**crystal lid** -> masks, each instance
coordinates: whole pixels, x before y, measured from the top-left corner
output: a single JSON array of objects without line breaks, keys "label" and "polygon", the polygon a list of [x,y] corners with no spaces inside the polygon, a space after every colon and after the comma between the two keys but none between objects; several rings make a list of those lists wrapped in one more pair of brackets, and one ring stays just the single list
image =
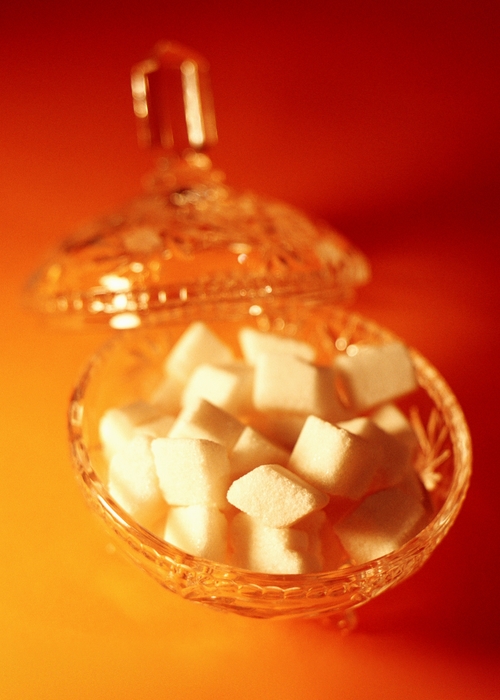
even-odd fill
[{"label": "crystal lid", "polygon": [[71,323],[105,322],[116,328],[134,328],[147,320],[156,322],[178,317],[193,309],[201,314],[212,302],[249,307],[261,302],[270,303],[288,298],[343,300],[370,277],[368,260],[344,238],[327,226],[314,224],[306,215],[285,203],[229,188],[203,151],[217,141],[207,61],[173,42],[162,42],[156,47],[151,58],[132,68],[132,91],[141,144],[163,150],[155,170],[146,179],[143,192],[115,213],[89,224],[63,242],[31,280],[25,294],[30,307]]}]

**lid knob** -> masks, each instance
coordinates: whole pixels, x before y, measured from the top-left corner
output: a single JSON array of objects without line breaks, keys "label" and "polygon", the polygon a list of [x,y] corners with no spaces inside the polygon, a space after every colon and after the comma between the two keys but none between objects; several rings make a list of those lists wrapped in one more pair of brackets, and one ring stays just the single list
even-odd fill
[{"label": "lid knob", "polygon": [[151,57],[135,65],[131,72],[131,80],[133,104],[138,124],[138,138],[141,146],[147,148],[162,148],[170,154],[182,155],[188,149],[199,151],[205,150],[217,143],[217,135],[208,63],[202,56],[178,43],[170,41],[162,41],[155,46]]}]

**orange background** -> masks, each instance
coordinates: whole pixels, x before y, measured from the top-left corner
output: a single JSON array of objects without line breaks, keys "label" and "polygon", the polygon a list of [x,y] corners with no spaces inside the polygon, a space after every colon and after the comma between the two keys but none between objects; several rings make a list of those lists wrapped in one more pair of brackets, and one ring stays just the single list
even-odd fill
[{"label": "orange background", "polygon": [[[1,400],[0,417],[0,696],[6,700],[180,698],[327,698],[486,699],[500,696],[499,534],[498,403],[499,94],[499,5],[485,0],[306,2],[162,2],[143,0],[32,3],[21,0],[0,11],[0,159],[0,306]],[[107,537],[85,507],[70,469],[64,414],[69,392],[87,356],[103,341],[106,331],[75,334],[55,330],[21,310],[21,287],[46,250],[77,225],[134,195],[151,158],[137,149],[128,80],[129,70],[161,37],[179,40],[205,54],[210,61],[221,143],[211,155],[232,184],[281,197],[336,225],[368,254],[373,264],[373,282],[358,295],[356,306],[418,347],[443,373],[461,401],[471,427],[475,454],[473,483],[458,521],[426,566],[411,579],[361,609],[357,631],[344,638],[326,624],[311,621],[265,622],[224,615],[186,602],[165,591],[109,548]]]}]

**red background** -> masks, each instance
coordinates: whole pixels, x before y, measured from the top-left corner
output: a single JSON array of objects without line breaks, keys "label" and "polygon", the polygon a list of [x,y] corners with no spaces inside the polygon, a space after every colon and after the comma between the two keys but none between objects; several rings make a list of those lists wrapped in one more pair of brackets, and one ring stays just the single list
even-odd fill
[{"label": "red background", "polygon": [[[306,2],[166,2],[129,0],[74,3],[20,1],[0,10],[0,237],[1,340],[0,479],[0,695],[8,700],[58,698],[291,698],[494,698],[499,694],[499,573],[498,372],[499,82],[499,5],[485,0]],[[355,307],[405,337],[438,367],[456,392],[470,423],[475,455],[473,483],[456,525],[421,572],[360,610],[358,630],[346,638],[318,622],[260,622],[214,612],[177,599],[108,549],[106,536],[87,511],[75,484],[69,463],[64,414],[69,391],[84,361],[106,333],[65,334],[24,313],[20,305],[21,287],[46,250],[83,220],[92,218],[135,194],[152,160],[137,149],[129,88],[129,70],[161,38],[180,40],[204,54],[211,64],[220,143],[211,155],[230,183],[286,199],[338,227],[367,253],[373,264],[373,283],[359,294]]]}]

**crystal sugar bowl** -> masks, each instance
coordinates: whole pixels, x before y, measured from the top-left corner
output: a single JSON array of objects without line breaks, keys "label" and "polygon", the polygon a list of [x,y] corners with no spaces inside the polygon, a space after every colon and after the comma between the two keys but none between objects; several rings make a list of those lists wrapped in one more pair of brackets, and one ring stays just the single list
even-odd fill
[{"label": "crystal sugar bowl", "polygon": [[[99,439],[99,420],[108,408],[147,398],[161,377],[163,360],[186,324],[173,323],[166,327],[153,327],[126,334],[99,351],[91,361],[72,396],[69,415],[69,426],[73,460],[88,503],[118,539],[135,562],[168,589],[190,600],[206,603],[216,608],[256,617],[293,616],[311,616],[321,614],[343,614],[359,606],[416,571],[427,559],[453,524],[466,492],[469,477],[471,456],[468,430],[460,407],[443,378],[420,354],[412,350],[411,355],[418,377],[419,389],[412,398],[410,413],[419,442],[418,455],[420,475],[434,488],[430,491],[432,518],[427,526],[398,550],[362,565],[345,565],[337,570],[299,575],[263,574],[209,561],[183,552],[139,525],[111,498],[107,490],[107,465]],[[316,343],[325,362],[340,350],[364,343],[381,344],[393,341],[393,335],[366,319],[331,308],[296,308],[292,306],[228,321],[215,314],[211,318],[214,328],[226,342],[235,346],[238,327],[243,324]]]},{"label": "crystal sugar bowl", "polygon": [[[163,516],[153,525],[137,517],[110,485],[110,454],[102,433],[103,417],[116,408],[162,403],[154,398],[165,379],[165,361],[193,323],[203,322],[242,365],[240,333],[244,327],[281,341],[297,341],[315,349],[314,367],[331,368],[342,358],[353,358],[368,348],[382,349],[402,342],[389,331],[343,307],[357,286],[369,280],[369,266],[363,255],[338,233],[312,223],[304,214],[283,203],[231,190],[202,151],[216,139],[206,61],[184,47],[168,42],[157,45],[152,57],[132,69],[132,92],[142,140],[165,151],[140,196],[115,214],[96,222],[66,241],[32,280],[27,295],[32,307],[72,325],[103,322],[115,330],[114,337],[92,357],[71,396],[68,418],[72,460],[87,503],[131,559],[167,589],[187,599],[243,615],[262,618],[337,615],[347,627],[353,610],[418,571],[450,529],[465,497],[471,472],[471,444],[466,422],[456,398],[438,371],[416,349],[405,349],[416,384],[409,394],[390,401],[409,427],[413,440],[411,468],[424,518],[396,546],[372,550],[373,556],[354,557],[347,546],[335,561],[289,573],[278,569],[254,570],[237,559],[218,560],[185,551],[165,535]],[[355,499],[333,493],[328,509],[334,501],[349,514],[356,512]],[[261,414],[260,424],[251,426],[268,435],[277,435],[269,414]],[[303,538],[305,517],[281,529]],[[346,427],[331,427],[349,440],[367,443],[362,436],[353,436]],[[366,421],[374,409],[361,407],[357,413]],[[298,404],[288,409],[289,417],[299,418]],[[304,488],[300,477],[292,477],[293,488]],[[229,520],[238,517],[232,504],[226,514]],[[340,394],[347,416],[350,397]],[[169,503],[165,512],[185,504]],[[326,394],[337,390],[332,380]]]}]

